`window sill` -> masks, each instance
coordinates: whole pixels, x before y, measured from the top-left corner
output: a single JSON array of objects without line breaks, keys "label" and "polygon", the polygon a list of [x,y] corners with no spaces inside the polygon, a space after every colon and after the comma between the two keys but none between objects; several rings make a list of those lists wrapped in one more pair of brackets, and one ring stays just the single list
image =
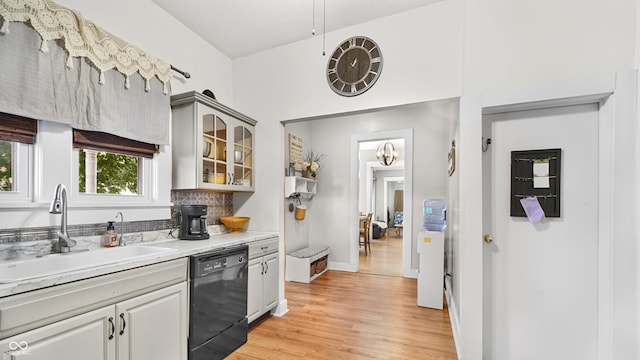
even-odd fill
[{"label": "window sill", "polygon": [[[126,202],[110,202],[106,203],[86,202],[75,202],[68,204],[68,209],[112,209],[155,208],[165,208],[173,206],[172,202],[162,203],[138,203]],[[0,212],[4,212],[9,210],[32,209],[44,209],[48,211],[50,203],[28,203],[9,202],[5,203],[0,203]]]}]

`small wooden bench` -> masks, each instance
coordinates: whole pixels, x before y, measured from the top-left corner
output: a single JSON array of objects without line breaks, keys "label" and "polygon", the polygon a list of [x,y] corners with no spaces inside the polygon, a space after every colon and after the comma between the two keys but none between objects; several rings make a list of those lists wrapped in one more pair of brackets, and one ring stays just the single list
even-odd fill
[{"label": "small wooden bench", "polygon": [[327,271],[328,257],[330,250],[328,246],[324,245],[314,245],[289,253],[286,257],[286,280],[291,281],[305,283],[309,283],[313,280]]}]

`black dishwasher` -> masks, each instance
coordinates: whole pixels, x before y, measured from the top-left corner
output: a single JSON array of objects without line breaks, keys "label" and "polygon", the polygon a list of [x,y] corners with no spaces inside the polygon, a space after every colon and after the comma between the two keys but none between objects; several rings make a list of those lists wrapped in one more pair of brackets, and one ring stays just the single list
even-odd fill
[{"label": "black dishwasher", "polygon": [[247,318],[248,246],[244,245],[231,248],[225,248],[195,255],[190,257],[190,295],[189,338],[188,342],[189,352],[189,360],[203,360],[222,359],[246,342],[248,327]]}]

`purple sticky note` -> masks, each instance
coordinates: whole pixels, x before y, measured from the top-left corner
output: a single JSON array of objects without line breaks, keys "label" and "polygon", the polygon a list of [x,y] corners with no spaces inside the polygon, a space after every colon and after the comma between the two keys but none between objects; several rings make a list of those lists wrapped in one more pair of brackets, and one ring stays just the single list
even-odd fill
[{"label": "purple sticky note", "polygon": [[545,219],[545,214],[539,202],[537,197],[528,197],[520,200],[522,206],[530,222],[535,224],[540,222]]}]

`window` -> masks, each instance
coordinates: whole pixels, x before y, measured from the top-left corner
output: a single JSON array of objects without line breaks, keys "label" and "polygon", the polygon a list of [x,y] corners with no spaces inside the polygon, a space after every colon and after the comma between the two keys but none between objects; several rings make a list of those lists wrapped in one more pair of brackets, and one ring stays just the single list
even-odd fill
[{"label": "window", "polygon": [[124,155],[107,152],[79,149],[79,171],[78,188],[80,193],[101,194],[138,195],[140,187],[140,178],[142,159],[136,156]]},{"label": "window", "polygon": [[3,199],[14,201],[18,199],[26,199],[28,195],[29,171],[32,160],[30,153],[31,145],[35,143],[37,131],[37,122],[36,120],[10,114],[0,113],[0,193]]},{"label": "window", "polygon": [[14,191],[13,168],[13,156],[14,152],[13,147],[13,143],[6,141],[0,141],[0,191]]},{"label": "window", "polygon": [[135,195],[142,195],[142,183],[144,158],[152,158],[156,150],[156,145],[143,143],[104,133],[84,131],[73,129],[73,147],[78,149],[78,170],[77,183],[79,193],[90,194]]}]

